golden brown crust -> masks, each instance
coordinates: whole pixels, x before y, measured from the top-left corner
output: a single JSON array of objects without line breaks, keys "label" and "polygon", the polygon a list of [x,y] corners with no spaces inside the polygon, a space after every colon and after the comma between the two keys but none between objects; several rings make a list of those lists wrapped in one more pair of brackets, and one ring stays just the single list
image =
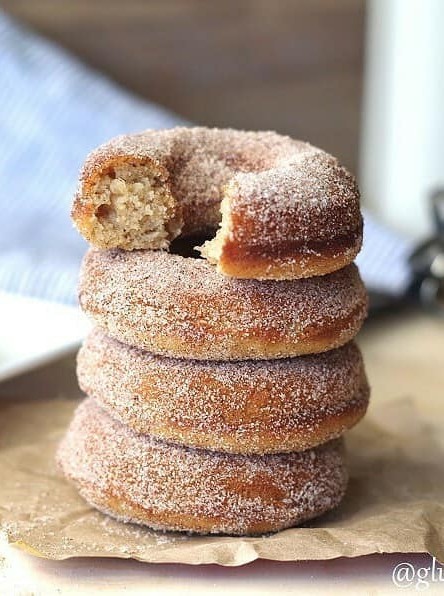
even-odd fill
[{"label": "golden brown crust", "polygon": [[[309,144],[270,132],[252,132],[199,128],[176,128],[162,131],[150,131],[118,137],[100,147],[88,157],[81,173],[79,188],[73,204],[72,215],[75,224],[86,239],[99,248],[150,249],[164,247],[179,234],[183,236],[214,231],[221,218],[219,210],[222,201],[226,201],[226,216],[218,236],[218,246],[204,247],[203,255],[216,264],[220,272],[228,276],[261,279],[292,279],[325,274],[339,269],[352,262],[360,248],[362,240],[362,221],[359,203],[359,192],[354,179],[332,156]],[[134,172],[139,168],[150,169],[152,188],[162,188],[175,205],[168,204],[166,222],[173,221],[163,242],[142,233],[129,236],[124,224],[117,225],[115,234],[104,236],[99,215],[103,206],[96,191],[104,177],[117,174],[126,163]],[[128,212],[133,208],[128,201],[126,205]],[[141,228],[147,218],[141,218]]]},{"label": "golden brown crust", "polygon": [[332,509],[339,503],[346,489],[347,477],[342,442],[337,440],[305,452],[259,456],[230,455],[183,447],[158,441],[146,436],[137,435],[110,417],[92,400],[86,400],[78,409],[58,452],[58,460],[64,473],[77,487],[81,495],[93,506],[121,520],[139,523],[158,529],[204,533],[250,534],[275,531],[301,523]]},{"label": "golden brown crust", "polygon": [[[306,242],[302,247],[300,242],[287,242],[275,246],[273,250],[266,246],[253,246],[244,245],[231,239],[226,239],[220,252],[217,264],[218,271],[228,276],[241,279],[299,279],[308,277],[324,275],[342,268],[350,264],[360,251],[362,242],[360,237],[350,236],[322,242],[316,241]],[[274,275],[266,275],[267,271],[274,271]]]},{"label": "golden brown crust", "polygon": [[313,278],[278,282],[274,281],[239,280],[222,276],[204,260],[187,258],[160,251],[106,251],[90,250],[85,257],[81,271],[79,296],[82,309],[109,335],[122,342],[158,354],[176,357],[217,360],[281,358],[326,351],[345,344],[356,335],[366,315],[367,307],[367,295],[356,266],[352,265],[329,275]]},{"label": "golden brown crust", "polygon": [[343,347],[320,355],[272,361],[260,361],[216,362],[172,359],[153,355],[117,342],[96,328],[85,341],[78,355],[77,371],[80,387],[113,416],[137,432],[183,445],[235,453],[272,453],[305,450],[340,436],[364,415],[368,404],[369,391],[361,355],[357,345],[350,343]]}]

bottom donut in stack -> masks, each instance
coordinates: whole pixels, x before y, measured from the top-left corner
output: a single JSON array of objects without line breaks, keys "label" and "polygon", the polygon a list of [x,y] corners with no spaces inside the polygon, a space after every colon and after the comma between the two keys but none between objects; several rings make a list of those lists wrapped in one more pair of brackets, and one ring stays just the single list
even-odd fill
[{"label": "bottom donut in stack", "polygon": [[155,529],[195,532],[199,533],[254,534],[280,530],[304,522],[333,508],[339,503],[346,489],[347,476],[342,439],[338,439],[309,450],[284,454],[250,455],[228,454],[170,444],[145,435],[137,434],[112,418],[92,398],[87,398],[80,406],[59,449],[58,458],[64,474],[75,483],[81,495],[96,508],[119,519],[143,524]]},{"label": "bottom donut in stack", "polygon": [[236,361],[228,362],[185,360],[155,355],[121,343],[96,329],[87,338],[78,355],[78,375],[80,386],[89,396],[78,409],[58,452],[58,461],[64,473],[77,487],[81,495],[96,508],[117,518],[159,529],[201,533],[254,534],[275,531],[302,523],[335,507],[346,493],[347,477],[342,434],[358,422],[367,410],[369,389],[359,348],[353,342],[321,354],[268,361]]}]

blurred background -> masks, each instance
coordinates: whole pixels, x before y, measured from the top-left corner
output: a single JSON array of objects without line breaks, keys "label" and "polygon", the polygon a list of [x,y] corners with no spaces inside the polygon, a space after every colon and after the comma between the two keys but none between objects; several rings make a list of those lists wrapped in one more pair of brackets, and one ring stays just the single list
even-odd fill
[{"label": "blurred background", "polygon": [[357,171],[361,120],[365,11],[365,0],[225,0],[209,2],[204,0],[91,0],[6,0],[1,3],[8,13],[73,53],[83,61],[145,99],[156,102],[189,120],[203,125],[255,129],[274,129],[279,132],[307,139],[339,157],[352,170]]},{"label": "blurred background", "polygon": [[[114,135],[143,129],[189,124],[250,129],[270,129],[309,141],[336,155],[359,179],[365,212],[364,248],[357,261],[372,295],[372,307],[414,297],[430,309],[443,302],[444,254],[444,44],[441,29],[444,18],[443,0],[261,0],[125,0],[0,0],[0,275],[0,291],[18,295],[75,305],[77,270],[86,245],[72,227],[68,215],[79,169],[88,151]],[[420,246],[413,262],[409,257]]]}]

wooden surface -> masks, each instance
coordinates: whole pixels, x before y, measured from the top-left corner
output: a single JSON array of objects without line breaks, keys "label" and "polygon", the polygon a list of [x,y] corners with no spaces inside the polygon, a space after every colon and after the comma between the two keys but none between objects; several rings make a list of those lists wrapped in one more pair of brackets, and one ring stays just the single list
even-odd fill
[{"label": "wooden surface", "polygon": [[367,321],[358,338],[365,360],[366,368],[371,387],[371,404],[384,403],[399,398],[407,397],[412,399],[420,412],[427,417],[442,421],[444,432],[444,318],[412,311],[407,311],[394,314],[381,315]]},{"label": "wooden surface", "polygon": [[36,0],[2,0],[1,6],[36,29],[75,53],[82,59],[144,97],[157,101],[196,123],[256,129],[273,129],[308,140],[334,153],[355,171],[357,165],[363,44],[364,0],[227,0],[216,2],[201,0]]}]

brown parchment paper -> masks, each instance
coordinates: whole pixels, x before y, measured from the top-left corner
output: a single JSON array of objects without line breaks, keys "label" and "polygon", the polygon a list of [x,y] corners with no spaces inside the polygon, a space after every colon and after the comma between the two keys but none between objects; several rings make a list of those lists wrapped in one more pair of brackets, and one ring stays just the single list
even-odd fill
[{"label": "brown parchment paper", "polygon": [[165,534],[117,522],[93,510],[59,474],[54,463],[55,448],[78,402],[74,400],[56,399],[30,402],[4,402],[0,404],[0,521],[9,543],[37,556],[53,559],[90,556],[129,558],[150,562],[167,562],[197,564],[241,565],[259,558],[284,561],[326,559],[344,556],[348,557],[385,552],[428,552],[444,562],[444,443],[440,435],[441,421],[424,421],[410,400],[397,400],[371,409],[366,419],[348,435],[348,444],[351,479],[346,499],[336,511],[306,526],[263,537],[199,537],[180,534]]}]

